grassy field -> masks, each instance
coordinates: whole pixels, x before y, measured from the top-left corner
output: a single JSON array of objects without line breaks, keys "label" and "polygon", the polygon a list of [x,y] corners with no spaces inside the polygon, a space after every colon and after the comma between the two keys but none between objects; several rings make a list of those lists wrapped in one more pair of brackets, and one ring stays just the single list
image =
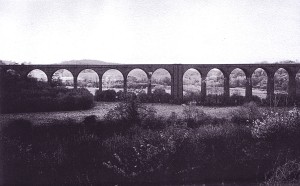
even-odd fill
[{"label": "grassy field", "polygon": [[[45,124],[50,123],[54,120],[60,120],[69,118],[77,121],[81,121],[87,116],[92,115],[96,115],[100,119],[111,109],[115,107],[117,103],[113,102],[96,102],[95,107],[89,110],[71,111],[48,112],[28,113],[4,114],[0,114],[0,123],[5,123],[12,120],[22,118],[30,120],[35,124]],[[165,116],[169,117],[173,111],[180,116],[182,116],[182,112],[185,106],[183,105],[164,104],[154,103],[150,103],[145,105],[153,107],[156,109],[158,115]],[[239,109],[239,107],[209,107],[197,106],[197,108],[201,108],[206,114],[217,117],[224,117],[229,118],[232,111]]]}]

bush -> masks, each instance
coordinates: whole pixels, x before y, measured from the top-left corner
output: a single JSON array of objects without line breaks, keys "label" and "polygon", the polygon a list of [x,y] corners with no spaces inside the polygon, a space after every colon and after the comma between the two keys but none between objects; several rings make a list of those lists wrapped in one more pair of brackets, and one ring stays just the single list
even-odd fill
[{"label": "bush", "polygon": [[140,92],[137,96],[139,100],[143,103],[147,103],[150,102],[151,98],[152,97],[147,94],[143,92],[141,94]]},{"label": "bush", "polygon": [[287,112],[275,112],[271,111],[268,113],[264,113],[263,117],[260,119],[256,119],[253,123],[252,131],[252,135],[257,138],[267,138],[271,139],[282,140],[282,138],[292,137],[300,134],[300,111],[296,108],[293,109]]},{"label": "bush", "polygon": [[109,155],[107,159],[103,164],[107,169],[113,172],[113,178],[124,183],[153,183],[159,183],[166,179],[166,170],[170,156],[172,155],[174,146],[166,141],[167,140],[158,133],[148,132],[143,132],[137,129],[132,137],[116,135],[112,137],[105,140],[104,145],[105,150]]},{"label": "bush", "polygon": [[138,99],[134,97],[132,97],[120,103],[114,108],[113,109],[108,111],[108,112],[105,116],[105,120],[110,121],[118,121],[127,123],[131,126],[128,127],[131,127],[137,125],[141,125],[141,121],[146,118],[153,115],[153,114],[157,112],[153,109],[142,105]]},{"label": "bush", "polygon": [[113,90],[107,90],[101,91],[97,90],[95,94],[95,100],[98,101],[106,101],[111,102],[116,101],[117,95],[117,93]]},{"label": "bush", "polygon": [[83,88],[79,89],[73,89],[69,90],[64,94],[59,94],[57,98],[57,103],[61,104],[60,105],[60,109],[58,110],[70,110],[87,109],[91,108],[93,106],[94,102],[93,95],[86,89]]},{"label": "bush", "polygon": [[142,117],[141,125],[143,129],[160,130],[164,129],[166,127],[166,123],[164,118],[161,116],[156,116],[156,111],[154,109],[150,108],[149,107],[146,115],[143,119]]},{"label": "bush", "polygon": [[151,102],[158,103],[170,103],[171,101],[171,95],[167,93],[166,92],[164,89],[155,89],[152,94],[151,97]]},{"label": "bush", "polygon": [[183,102],[187,104],[191,102],[196,102],[196,104],[200,104],[201,100],[201,97],[200,92],[194,92],[188,91],[183,97]]},{"label": "bush", "polygon": [[238,107],[240,108],[232,112],[231,113],[231,117],[232,115],[231,121],[236,124],[243,125],[250,125],[252,124],[254,120],[259,119],[263,116],[262,115],[259,109],[259,108],[255,102],[248,102],[250,103],[245,103],[242,107]]},{"label": "bush", "polygon": [[190,105],[184,107],[183,112],[184,121],[186,122],[188,127],[192,128],[196,128],[200,126],[205,124],[209,119],[209,118],[204,112],[204,111],[199,109],[194,106]]},{"label": "bush", "polygon": [[235,95],[230,96],[228,103],[228,105],[234,105],[234,106],[238,105],[242,105],[245,101],[246,100],[245,96],[240,96],[242,95],[233,94]]}]

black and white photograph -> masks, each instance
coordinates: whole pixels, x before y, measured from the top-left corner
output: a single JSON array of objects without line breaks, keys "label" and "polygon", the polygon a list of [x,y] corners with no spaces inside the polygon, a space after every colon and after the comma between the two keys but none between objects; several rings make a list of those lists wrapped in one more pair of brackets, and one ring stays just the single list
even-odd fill
[{"label": "black and white photograph", "polygon": [[123,185],[206,186],[229,186],[233,185],[258,186],[300,185],[300,0],[294,0],[11,0],[0,0],[0,185],[88,185],[119,186]]}]

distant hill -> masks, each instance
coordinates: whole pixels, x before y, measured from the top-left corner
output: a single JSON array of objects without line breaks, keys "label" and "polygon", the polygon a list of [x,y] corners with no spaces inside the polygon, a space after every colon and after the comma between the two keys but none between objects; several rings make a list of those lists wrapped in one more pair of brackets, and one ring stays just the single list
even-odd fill
[{"label": "distant hill", "polygon": [[60,63],[57,64],[64,65],[118,65],[118,63],[107,62],[96,60],[92,60],[85,59],[81,60],[76,60],[64,61]]}]

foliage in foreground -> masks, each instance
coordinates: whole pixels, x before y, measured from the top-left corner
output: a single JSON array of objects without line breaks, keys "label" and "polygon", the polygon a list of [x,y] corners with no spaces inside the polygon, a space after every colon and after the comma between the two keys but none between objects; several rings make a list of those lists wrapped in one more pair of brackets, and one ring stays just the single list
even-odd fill
[{"label": "foliage in foreground", "polygon": [[[3,146],[6,150],[4,154],[5,162],[5,182],[18,184],[22,183],[45,184],[109,184],[126,183],[130,184],[159,183],[174,183],[245,182],[265,182],[271,184],[277,184],[289,182],[300,183],[299,172],[300,151],[299,146],[300,129],[298,117],[300,112],[296,107],[290,111],[281,113],[269,112],[262,115],[258,113],[256,104],[246,105],[236,114],[240,116],[240,120],[231,120],[219,118],[212,118],[196,107],[186,105],[182,119],[174,113],[168,118],[157,117],[153,109],[145,107],[136,100],[118,104],[106,117],[106,120],[99,120],[94,116],[86,117],[83,122],[77,123],[71,120],[57,121],[45,126],[32,126],[29,121],[19,120],[9,124],[3,129]],[[254,122],[245,122],[251,117]],[[289,119],[281,123],[281,119]],[[246,114],[251,110],[252,114]],[[264,127],[272,124],[272,127]]]},{"label": "foliage in foreground", "polygon": [[18,76],[7,73],[8,74],[1,74],[2,81],[1,82],[1,96],[0,100],[1,110],[2,113],[30,112],[56,111],[67,110],[73,110],[88,109],[92,107],[94,103],[93,96],[88,90],[84,89],[70,89],[58,87],[50,87],[47,83],[43,82],[39,82],[35,79],[31,78],[22,78]]}]

